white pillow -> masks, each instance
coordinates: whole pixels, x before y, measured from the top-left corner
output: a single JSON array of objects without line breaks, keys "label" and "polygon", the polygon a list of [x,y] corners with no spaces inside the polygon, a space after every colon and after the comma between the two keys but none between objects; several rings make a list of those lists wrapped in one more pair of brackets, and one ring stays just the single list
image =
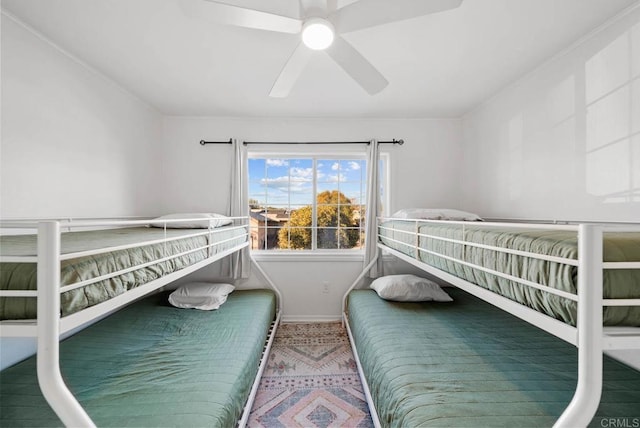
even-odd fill
[{"label": "white pillow", "polygon": [[225,216],[219,214],[201,213],[179,213],[175,214],[169,214],[153,219],[151,225],[153,227],[164,228],[165,224],[162,220],[190,220],[183,222],[172,222],[166,223],[166,228],[171,228],[180,229],[185,228],[189,229],[210,228],[220,227],[232,223],[232,220]]},{"label": "white pillow", "polygon": [[482,218],[476,214],[454,209],[438,209],[416,208],[409,208],[400,210],[393,214],[391,217],[403,219],[417,219],[440,220],[467,221],[482,221]]},{"label": "white pillow", "polygon": [[170,294],[168,299],[170,304],[179,308],[193,308],[203,310],[214,310],[219,308],[227,300],[227,296],[236,288],[230,284],[220,284],[201,282],[194,282],[183,285]]},{"label": "white pillow", "polygon": [[211,221],[211,227],[215,228],[225,226],[233,223],[233,220],[226,216],[221,214],[214,213],[210,213],[210,216],[214,219],[212,220]]},{"label": "white pillow", "polygon": [[454,300],[434,282],[411,274],[404,275],[391,275],[378,278],[373,281],[370,287],[378,293],[379,297],[387,300],[406,302],[436,301],[441,302],[450,302]]}]

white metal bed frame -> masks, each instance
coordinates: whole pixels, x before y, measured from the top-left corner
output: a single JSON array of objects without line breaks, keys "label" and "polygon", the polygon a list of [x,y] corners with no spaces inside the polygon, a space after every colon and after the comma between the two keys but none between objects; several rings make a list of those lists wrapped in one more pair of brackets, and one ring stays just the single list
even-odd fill
[{"label": "white metal bed frame", "polygon": [[[349,292],[354,289],[377,260],[383,250],[520,318],[578,347],[578,381],[573,399],[553,427],[580,427],[588,425],[596,413],[601,397],[603,352],[609,350],[631,349],[640,350],[640,327],[603,327],[603,306],[640,306],[640,299],[603,299],[603,269],[640,269],[640,262],[603,262],[603,234],[607,232],[640,232],[640,225],[611,225],[592,223],[570,224],[551,224],[490,222],[476,223],[412,219],[378,218],[378,235],[381,229],[414,236],[413,244],[387,237],[385,239],[412,247],[414,256],[409,256],[382,243],[378,237],[378,254],[364,269],[343,296],[343,320],[346,325],[375,426],[380,424],[357,353],[348,321],[346,303]],[[430,251],[419,247],[418,242],[421,237],[425,237],[464,245],[577,266],[578,272],[577,294],[569,293]],[[425,252],[532,287],[575,301],[577,305],[577,325],[574,327],[514,301],[420,261],[418,256],[421,252]],[[546,230],[560,230],[576,232],[578,239],[578,260],[556,257],[475,243],[466,240],[465,226],[478,226]],[[459,240],[419,233],[419,226],[424,223],[457,224],[462,226],[463,239]],[[414,222],[415,226],[411,232],[382,225],[387,220]]]},{"label": "white metal bed frame", "polygon": [[[128,304],[172,282],[249,246],[249,239],[231,248],[215,253],[213,249],[230,241],[238,239],[240,235],[215,242],[211,240],[204,246],[73,284],[60,286],[60,268],[62,260],[136,247],[167,242],[188,237],[207,235],[212,237],[215,233],[243,228],[248,239],[248,217],[229,217],[234,225],[222,228],[209,228],[195,233],[191,230],[185,230],[185,234],[178,237],[166,238],[167,224],[174,223],[202,221],[202,218],[188,219],[154,220],[154,223],[164,223],[165,239],[72,253],[61,254],[61,227],[67,230],[116,228],[148,225],[152,219],[138,220],[88,220],[72,221],[47,220],[9,221],[0,223],[0,228],[7,229],[14,228],[22,230],[37,229],[37,256],[0,256],[0,262],[37,263],[37,290],[0,290],[0,297],[37,297],[37,320],[0,321],[0,337],[37,337],[37,377],[43,395],[65,426],[94,427],[94,423],[67,387],[62,377],[59,362],[59,342],[61,335],[72,333],[91,322],[106,316]],[[100,303],[64,317],[60,317],[60,297],[61,293],[138,269],[202,250],[208,250],[208,258],[147,283]],[[245,427],[281,316],[282,302],[282,293],[252,257],[252,262],[276,294],[278,303],[276,318],[271,325],[258,370],[238,425]]]}]

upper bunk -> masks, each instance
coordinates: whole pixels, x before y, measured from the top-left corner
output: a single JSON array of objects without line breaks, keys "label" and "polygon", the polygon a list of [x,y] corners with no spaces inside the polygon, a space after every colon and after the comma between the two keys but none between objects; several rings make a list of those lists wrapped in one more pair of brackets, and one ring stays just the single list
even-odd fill
[{"label": "upper bunk", "polygon": [[584,305],[588,298],[597,298],[594,304],[602,308],[601,322],[606,328],[605,349],[624,349],[640,347],[639,342],[629,336],[635,335],[640,325],[640,224],[553,224],[536,222],[451,221],[447,220],[380,218],[378,229],[378,247],[402,259],[514,314],[576,345],[581,280],[585,289]]},{"label": "upper bunk", "polygon": [[[3,336],[36,336],[34,321],[38,311],[38,283],[43,282],[40,292],[51,291],[59,295],[60,333],[67,332],[133,301],[177,279],[223,258],[248,246],[248,222],[246,217],[206,217],[201,213],[141,220],[109,220],[2,222],[3,230],[16,230],[20,233],[0,236],[0,317]],[[37,234],[25,233],[36,228]]]}]

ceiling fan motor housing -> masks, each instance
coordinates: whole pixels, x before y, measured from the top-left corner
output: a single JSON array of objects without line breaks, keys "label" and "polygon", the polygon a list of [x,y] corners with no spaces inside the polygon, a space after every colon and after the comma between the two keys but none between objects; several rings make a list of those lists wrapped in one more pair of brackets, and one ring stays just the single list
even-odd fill
[{"label": "ceiling fan motor housing", "polygon": [[329,21],[323,18],[315,17],[314,18],[310,18],[305,21],[302,28],[302,42],[309,48],[315,50],[324,50],[331,46],[335,37],[335,28]]}]

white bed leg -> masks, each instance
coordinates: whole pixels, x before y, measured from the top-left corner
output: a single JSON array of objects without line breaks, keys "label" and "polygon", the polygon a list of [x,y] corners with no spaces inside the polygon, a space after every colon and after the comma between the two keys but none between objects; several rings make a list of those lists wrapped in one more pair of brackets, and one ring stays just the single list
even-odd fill
[{"label": "white bed leg", "polygon": [[602,350],[603,322],[602,311],[603,287],[602,283],[603,241],[602,227],[584,224],[579,226],[578,245],[578,255],[579,259],[578,274],[578,311],[577,316],[578,338],[578,381],[576,391],[572,400],[556,423],[553,427],[585,427],[590,423],[596,412],[601,398],[603,361]]},{"label": "white bed leg", "polygon": [[37,370],[39,385],[46,400],[64,424],[69,427],[94,427],[95,425],[68,389],[62,378],[59,365],[60,282],[60,226],[58,222],[41,222],[38,229],[38,256],[37,279],[38,286],[37,317],[38,344],[37,349]]},{"label": "white bed leg", "polygon": [[259,272],[267,282],[272,290],[276,293],[278,306],[278,313],[282,313],[283,309],[283,304],[282,293],[270,277],[264,270],[256,260],[251,256],[250,257],[251,263],[257,268]]},{"label": "white bed leg", "polygon": [[[344,314],[346,311],[346,302],[348,294],[353,290],[364,276],[373,266],[377,261],[381,251],[377,251],[375,256],[369,263],[361,272],[344,294],[342,300],[342,313]],[[343,318],[342,326],[345,326],[344,320]]]}]

